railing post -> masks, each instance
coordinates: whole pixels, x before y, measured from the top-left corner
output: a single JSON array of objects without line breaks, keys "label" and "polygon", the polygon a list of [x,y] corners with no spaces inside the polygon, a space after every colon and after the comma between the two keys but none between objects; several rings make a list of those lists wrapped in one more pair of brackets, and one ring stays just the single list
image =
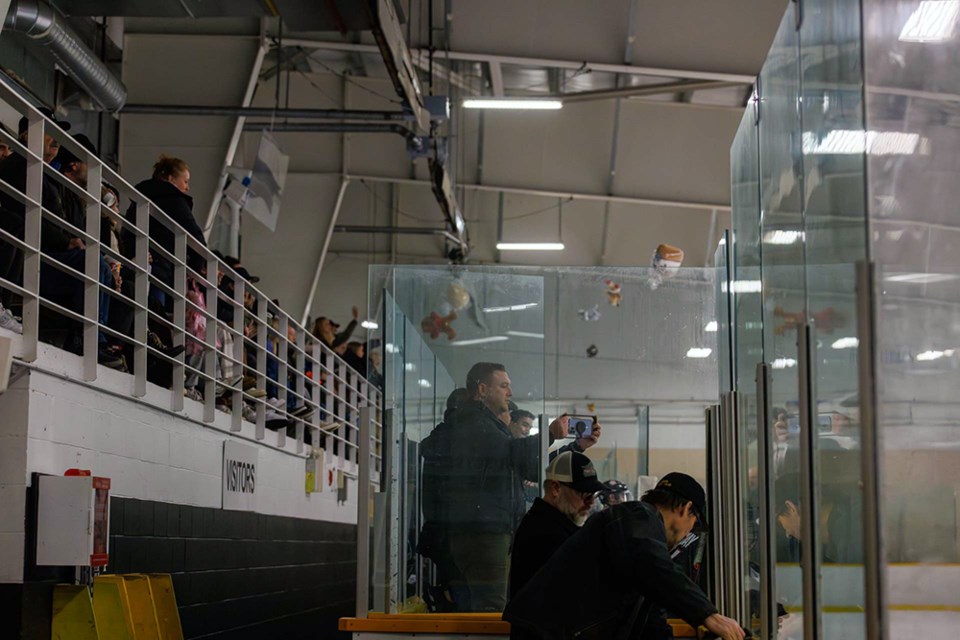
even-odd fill
[{"label": "railing post", "polygon": [[[186,265],[187,259],[187,241],[184,233],[179,231],[174,233],[175,240],[174,255],[176,259],[174,266],[174,315],[173,323],[175,327],[174,331],[174,345],[189,345],[185,331],[186,313],[187,271]],[[172,393],[172,410],[181,411],[184,405],[184,394],[185,368],[181,360],[178,364],[173,366]],[[162,215],[161,212],[150,211],[152,215]]]},{"label": "railing post", "polygon": [[134,261],[137,267],[134,277],[134,337],[137,343],[134,348],[134,395],[140,397],[146,396],[148,357],[148,350],[149,310],[149,236],[150,205],[147,201],[136,203],[135,216],[135,246]]},{"label": "railing post", "polygon": [[[257,311],[256,318],[257,361],[256,374],[259,389],[266,389],[267,378],[265,374],[267,359],[267,307],[268,301],[256,291],[255,295]],[[261,440],[265,439],[265,420],[266,406],[261,400],[257,405],[256,439]]]},{"label": "railing post", "polygon": [[213,422],[216,416],[217,384],[217,367],[219,355],[217,349],[217,329],[218,325],[217,314],[218,297],[217,292],[217,273],[219,269],[219,263],[217,258],[203,247],[199,247],[202,252],[207,254],[204,260],[206,274],[199,274],[202,278],[202,285],[205,290],[204,296],[206,319],[202,370],[205,376],[203,381],[204,395],[204,421]]},{"label": "railing post", "polygon": [[93,381],[97,378],[100,326],[99,327],[101,289],[100,278],[100,264],[101,260],[100,243],[100,206],[101,166],[98,160],[92,158],[87,163],[87,192],[94,200],[85,203],[85,232],[88,236],[84,256],[84,273],[87,279],[83,281],[84,296],[83,309],[84,320],[83,327],[83,378],[87,381]]},{"label": "railing post", "polygon": [[42,219],[42,185],[44,164],[42,160],[45,123],[43,116],[37,111],[31,110],[27,113],[28,123],[28,135],[27,146],[32,155],[26,157],[26,180],[25,185],[28,201],[25,205],[24,240],[29,249],[24,249],[23,286],[26,293],[23,298],[23,359],[31,363],[36,360],[38,350],[40,302],[39,288],[41,264],[42,260],[40,251]]},{"label": "railing post", "polygon": [[[234,283],[233,297],[228,303],[233,309],[233,351],[232,356],[234,360],[232,370],[234,376],[245,376],[245,334],[244,330],[245,322],[245,307],[244,303],[245,285],[243,280],[234,276],[230,276]],[[237,432],[242,430],[243,410],[244,404],[243,399],[244,387],[242,380],[231,394],[232,398],[231,402],[232,420],[231,430]]]},{"label": "railing post", "polygon": [[[296,328],[296,350],[295,354],[296,370],[293,374],[295,383],[295,391],[298,396],[297,404],[309,406],[308,402],[309,398],[306,392],[306,380],[305,376],[306,368],[306,362],[305,339],[304,332],[300,328]],[[305,439],[306,421],[303,417],[298,417],[296,424],[296,449],[299,454],[304,450]],[[288,324],[291,320],[287,319]]]}]

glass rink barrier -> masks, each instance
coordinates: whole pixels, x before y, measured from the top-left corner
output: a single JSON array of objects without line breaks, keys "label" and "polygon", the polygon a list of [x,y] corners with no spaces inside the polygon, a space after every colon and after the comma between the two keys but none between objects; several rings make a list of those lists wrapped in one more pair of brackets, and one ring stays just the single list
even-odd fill
[{"label": "glass rink barrier", "polygon": [[960,1],[804,0],[789,4],[731,148],[732,232],[725,306],[730,311],[730,360],[720,367],[731,371],[732,419],[743,466],[739,496],[745,554],[733,585],[742,606],[739,619],[763,639],[865,639],[957,637],[960,620],[960,431],[957,402],[960,362],[957,334],[960,305],[960,221],[955,210],[960,191],[960,124],[954,59],[960,52]]},{"label": "glass rink barrier", "polygon": [[[379,309],[378,338],[382,344],[384,387],[383,474],[371,485],[366,527],[361,512],[361,548],[370,550],[359,562],[358,617],[419,613],[500,613],[507,602],[510,548],[514,531],[535,498],[541,496],[545,470],[552,453],[583,445],[601,481],[620,481],[627,499],[636,499],[668,471],[684,471],[708,485],[703,409],[717,403],[717,345],[714,268],[683,268],[665,275],[652,269],[576,268],[385,266],[370,268],[369,309]],[[551,432],[551,425],[563,414],[585,417],[576,433],[570,423]],[[605,506],[590,496],[578,506],[584,519]],[[681,559],[693,566],[693,554],[705,550],[705,539]],[[690,573],[710,590],[708,571]],[[593,428],[600,434],[597,443],[585,444]]]},{"label": "glass rink barrier", "polygon": [[[0,102],[5,129],[0,129],[0,138],[13,153],[0,162],[0,293],[4,314],[4,335],[12,338],[16,367],[51,368],[52,374],[63,375],[57,359],[79,358],[82,374],[77,382],[109,390],[181,415],[187,402],[202,405],[202,422],[302,457],[324,455],[330,465],[353,477],[357,475],[362,438],[371,440],[371,474],[378,474],[381,391],[205,246],[202,235],[193,236],[78,141],[21,98],[4,82],[0,82]],[[67,175],[52,165],[58,147],[86,166],[86,176]],[[190,416],[197,416],[196,405],[191,404]],[[20,119],[22,132],[13,136]]]}]

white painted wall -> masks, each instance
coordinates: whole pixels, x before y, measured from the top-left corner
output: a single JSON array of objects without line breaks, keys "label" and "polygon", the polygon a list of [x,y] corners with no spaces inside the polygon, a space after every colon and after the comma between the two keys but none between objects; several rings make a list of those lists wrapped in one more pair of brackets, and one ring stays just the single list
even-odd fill
[{"label": "white painted wall", "polygon": [[[22,577],[25,496],[31,473],[62,475],[68,468],[82,468],[112,480],[111,494],[123,497],[220,509],[223,441],[230,439],[258,447],[257,506],[258,513],[344,523],[357,522],[356,481],[348,480],[348,502],[337,504],[335,486],[310,495],[304,491],[306,458],[294,452],[292,442],[282,449],[254,443],[253,425],[245,422],[240,433],[230,434],[229,416],[218,411],[214,424],[203,425],[201,404],[186,399],[182,416],[124,397],[129,391],[129,376],[101,369],[96,388],[62,379],[61,372],[80,379],[80,358],[42,345],[38,364],[53,373],[36,370],[19,379],[0,399],[0,529],[0,582],[19,582]],[[147,399],[156,399],[170,392],[150,385]],[[356,466],[349,462],[346,471],[355,474]],[[332,466],[332,460],[327,459],[323,477]]]}]

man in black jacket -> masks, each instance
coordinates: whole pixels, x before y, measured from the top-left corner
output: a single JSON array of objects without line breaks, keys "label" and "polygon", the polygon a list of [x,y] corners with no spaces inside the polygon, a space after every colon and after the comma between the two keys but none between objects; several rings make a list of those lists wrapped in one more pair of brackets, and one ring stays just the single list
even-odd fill
[{"label": "man in black jacket", "polygon": [[502,617],[511,623],[511,639],[516,640],[626,640],[645,619],[650,610],[660,604],[667,607],[695,626],[703,625],[724,640],[742,640],[745,634],[735,621],[720,615],[704,594],[670,558],[669,549],[677,545],[694,527],[706,509],[704,490],[694,479],[682,473],[670,473],[638,502],[628,502],[614,506],[596,515],[562,545],[541,570],[517,593],[513,595]]},{"label": "man in black jacket", "polygon": [[[468,373],[466,387],[471,399],[457,413],[450,444],[452,462],[443,500],[447,518],[451,556],[462,577],[452,585],[460,611],[500,612],[506,602],[509,547],[512,533],[519,519],[517,514],[524,504],[522,480],[538,480],[540,444],[539,435],[516,439],[498,416],[508,411],[512,391],[510,378],[502,364],[478,362]],[[565,421],[559,419],[550,425],[551,440],[564,437]]]},{"label": "man in black jacket", "polygon": [[550,558],[562,544],[582,526],[588,516],[597,492],[603,490],[604,486],[600,481],[590,459],[582,453],[567,451],[553,458],[547,468],[544,484],[544,497],[536,499],[516,530],[511,552],[510,573],[510,594],[518,593],[522,588]]}]

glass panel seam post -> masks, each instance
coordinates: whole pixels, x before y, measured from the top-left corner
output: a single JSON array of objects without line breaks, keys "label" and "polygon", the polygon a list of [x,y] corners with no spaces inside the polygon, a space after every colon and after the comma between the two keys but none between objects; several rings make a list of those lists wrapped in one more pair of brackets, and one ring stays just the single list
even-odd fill
[{"label": "glass panel seam post", "polygon": [[736,391],[728,391],[725,395],[720,417],[721,447],[720,471],[727,508],[723,511],[722,520],[727,529],[726,538],[730,543],[724,556],[728,563],[726,574],[727,581],[728,615],[739,622],[743,623],[743,598],[742,561],[743,545],[741,521],[742,507],[740,500],[739,466],[739,444],[737,414],[738,395]]},{"label": "glass panel seam post", "polygon": [[359,443],[360,451],[358,473],[358,521],[357,540],[358,546],[357,561],[356,618],[366,618],[367,614],[369,595],[369,568],[370,510],[371,432],[371,425],[373,412],[368,400],[360,410],[360,436]]},{"label": "glass panel seam post", "polygon": [[880,447],[876,416],[875,335],[874,264],[868,261],[857,261],[857,278],[858,366],[861,426],[861,444],[863,491],[864,581],[866,628],[868,638],[888,638],[888,632],[885,596],[885,574],[883,562],[880,475]]},{"label": "glass panel seam post", "polygon": [[803,592],[804,640],[817,640],[821,639],[822,619],[819,599],[821,594],[820,579],[819,484],[819,471],[817,461],[817,436],[815,374],[815,355],[816,343],[814,326],[810,321],[798,326],[798,373],[800,424],[801,530],[803,550],[801,564]]},{"label": "glass panel seam post", "polygon": [[760,526],[759,531],[760,559],[760,636],[765,640],[775,640],[778,628],[775,603],[776,595],[773,542],[776,538],[772,489],[773,469],[769,435],[770,397],[770,371],[768,363],[760,362],[756,368],[757,402],[758,476]]},{"label": "glass panel seam post", "polygon": [[711,511],[710,520],[712,524],[711,533],[711,564],[714,601],[718,608],[728,612],[726,597],[725,571],[722,562],[724,547],[723,529],[719,524],[718,514],[722,511],[723,503],[721,485],[720,462],[719,414],[721,410],[720,405],[712,405],[705,410],[705,419],[707,431],[708,459],[709,468],[708,477]]}]

